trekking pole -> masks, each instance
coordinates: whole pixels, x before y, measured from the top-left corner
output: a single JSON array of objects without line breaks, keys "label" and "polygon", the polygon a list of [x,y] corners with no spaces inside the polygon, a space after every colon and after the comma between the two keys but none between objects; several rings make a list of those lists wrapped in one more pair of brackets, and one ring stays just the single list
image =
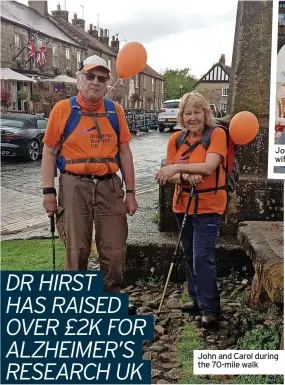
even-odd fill
[{"label": "trekking pole", "polygon": [[192,199],[194,196],[195,187],[196,186],[192,185],[189,194],[189,198],[184,216],[181,227],[178,240],[176,246],[172,259],[172,260],[168,274],[165,285],[163,293],[159,307],[157,314],[157,318],[159,317],[164,299],[172,271],[176,261],[178,253],[180,243],[182,235],[186,222]]},{"label": "trekking pole", "polygon": [[53,262],[53,270],[55,270],[55,222],[54,213],[50,218],[50,228],[52,236],[52,246]]}]

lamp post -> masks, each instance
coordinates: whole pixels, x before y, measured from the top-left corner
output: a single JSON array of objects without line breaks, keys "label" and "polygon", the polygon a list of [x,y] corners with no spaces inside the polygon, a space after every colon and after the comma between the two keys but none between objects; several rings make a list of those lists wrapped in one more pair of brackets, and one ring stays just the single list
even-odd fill
[{"label": "lamp post", "polygon": [[181,97],[183,85],[181,85],[179,86],[180,90],[180,99]]}]

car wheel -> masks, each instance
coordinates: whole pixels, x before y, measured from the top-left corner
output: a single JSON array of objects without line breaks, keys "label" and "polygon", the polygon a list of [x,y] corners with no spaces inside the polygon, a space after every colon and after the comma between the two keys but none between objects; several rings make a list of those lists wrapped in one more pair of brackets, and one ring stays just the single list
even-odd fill
[{"label": "car wheel", "polygon": [[39,159],[40,155],[40,146],[37,140],[33,140],[29,143],[28,148],[28,159],[32,161],[35,161]]},{"label": "car wheel", "polygon": [[164,132],[165,128],[165,126],[160,124],[159,127],[159,132]]}]

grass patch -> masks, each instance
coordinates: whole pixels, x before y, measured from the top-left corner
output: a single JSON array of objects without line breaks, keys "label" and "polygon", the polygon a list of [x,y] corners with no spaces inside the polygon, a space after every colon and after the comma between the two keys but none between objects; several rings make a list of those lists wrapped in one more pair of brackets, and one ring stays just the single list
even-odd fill
[{"label": "grass patch", "polygon": [[156,224],[158,224],[160,219],[160,217],[159,213],[155,213],[152,218],[152,222]]},{"label": "grass patch", "polygon": [[[47,271],[53,269],[52,242],[49,238],[42,240],[17,240],[1,241],[1,270],[22,271]],[[64,253],[65,255],[64,245],[60,240],[56,239],[55,244],[56,270],[63,270],[64,266]],[[91,258],[96,258],[96,251],[92,250]]]},{"label": "grass patch", "polygon": [[237,348],[241,350],[275,350],[279,349],[281,334],[280,328],[276,325],[262,325],[246,332],[244,336],[241,337],[238,341]]}]

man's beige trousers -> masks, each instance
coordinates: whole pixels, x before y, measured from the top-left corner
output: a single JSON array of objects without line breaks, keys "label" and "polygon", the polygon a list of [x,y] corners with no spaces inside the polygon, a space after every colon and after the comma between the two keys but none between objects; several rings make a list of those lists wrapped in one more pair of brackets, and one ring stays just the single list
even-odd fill
[{"label": "man's beige trousers", "polygon": [[91,252],[92,243],[93,223],[95,224],[95,238],[100,264],[100,268],[104,273],[104,292],[119,292],[123,277],[123,271],[126,249],[126,242],[128,234],[128,230],[125,205],[123,201],[124,195],[124,191],[122,190],[120,178],[116,175],[113,178],[99,181],[70,175],[61,174],[59,180],[58,212],[56,217],[57,227],[60,238],[65,244],[66,251],[65,258],[65,270],[87,270],[88,258]]}]

